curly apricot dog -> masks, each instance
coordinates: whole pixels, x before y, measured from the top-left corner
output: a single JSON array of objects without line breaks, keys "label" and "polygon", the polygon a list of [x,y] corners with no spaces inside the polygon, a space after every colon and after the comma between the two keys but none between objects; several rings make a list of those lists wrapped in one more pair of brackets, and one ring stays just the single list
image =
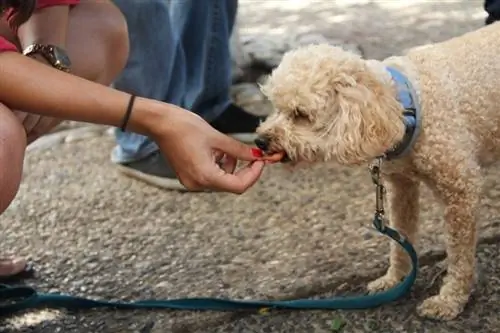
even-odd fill
[{"label": "curly apricot dog", "polygon": [[[384,162],[382,170],[390,185],[391,225],[415,242],[419,217],[419,187],[421,182],[430,187],[444,205],[448,265],[447,274],[439,293],[425,300],[418,308],[419,315],[438,319],[451,320],[461,313],[471,294],[475,279],[476,217],[482,184],[481,168],[499,159],[500,152],[500,25],[496,23],[444,42],[412,49],[404,55],[391,57],[382,61],[362,59],[358,56],[328,45],[310,45],[288,52],[261,88],[276,109],[257,130],[260,138],[255,142],[269,152],[284,152],[292,162],[319,162],[336,161],[342,164],[353,165],[371,161],[401,143],[405,136],[404,108],[399,100],[396,84],[387,68],[395,68],[407,78],[415,90],[421,113],[419,134],[409,153],[402,157]],[[390,265],[386,275],[368,284],[370,292],[388,289],[398,283],[409,270],[410,263],[402,250],[396,246],[391,248]]]}]

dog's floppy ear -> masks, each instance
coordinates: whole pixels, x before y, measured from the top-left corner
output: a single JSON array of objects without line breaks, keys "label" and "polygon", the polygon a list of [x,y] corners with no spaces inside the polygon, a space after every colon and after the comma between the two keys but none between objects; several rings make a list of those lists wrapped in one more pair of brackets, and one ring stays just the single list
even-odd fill
[{"label": "dog's floppy ear", "polygon": [[404,136],[404,126],[402,120],[402,107],[396,99],[391,87],[381,82],[370,72],[366,70],[360,70],[352,73],[337,73],[331,80],[333,91],[333,106],[336,117],[331,129],[331,135],[333,135],[333,150],[339,162],[347,164],[363,163],[387,151],[395,142]]}]

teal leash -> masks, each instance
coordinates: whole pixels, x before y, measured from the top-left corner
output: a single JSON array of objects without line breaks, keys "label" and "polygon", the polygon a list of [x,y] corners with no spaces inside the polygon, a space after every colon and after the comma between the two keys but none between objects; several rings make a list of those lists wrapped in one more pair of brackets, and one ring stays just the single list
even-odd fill
[{"label": "teal leash", "polygon": [[217,298],[185,298],[165,300],[146,300],[129,302],[98,300],[55,293],[39,293],[34,288],[27,286],[18,286],[0,285],[0,315],[11,315],[21,311],[39,308],[46,308],[76,310],[82,310],[100,308],[108,308],[124,310],[149,309],[162,309],[200,311],[241,311],[256,310],[256,311],[277,309],[288,310],[347,310],[372,308],[393,302],[406,295],[414,284],[417,275],[418,265],[417,253],[411,243],[397,231],[385,225],[384,207],[385,189],[380,180],[380,167],[381,159],[378,159],[379,163],[371,167],[372,180],[376,186],[376,210],[373,223],[376,230],[399,244],[408,254],[412,263],[412,269],[403,281],[391,289],[380,293],[367,295],[347,297],[337,297],[325,299],[268,300],[237,300]]}]

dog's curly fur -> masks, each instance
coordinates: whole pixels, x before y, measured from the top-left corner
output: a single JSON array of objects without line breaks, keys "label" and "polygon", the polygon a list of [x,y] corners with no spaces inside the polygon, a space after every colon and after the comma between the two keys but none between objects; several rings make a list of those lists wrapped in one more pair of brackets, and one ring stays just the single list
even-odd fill
[{"label": "dog's curly fur", "polygon": [[[422,316],[450,320],[459,315],[468,301],[474,284],[476,240],[476,218],[482,183],[481,169],[500,158],[500,33],[500,24],[496,23],[444,42],[412,49],[404,55],[391,57],[382,61],[362,59],[358,56],[328,45],[310,45],[288,52],[261,88],[274,106],[274,111],[257,130],[258,135],[269,138],[269,151],[285,151],[292,161],[320,162],[335,161],[348,165],[369,162],[395,145],[403,138],[402,106],[398,103],[396,90],[386,66],[397,68],[409,78],[416,90],[421,104],[422,117],[421,132],[410,154],[402,158],[385,163],[382,171],[390,184],[391,225],[415,243],[419,218],[419,188],[421,183],[429,186],[444,205],[448,264],[447,275],[438,294],[427,299],[417,309]],[[397,245],[391,248],[390,265],[386,275],[370,283],[367,288],[373,292],[390,288],[399,282],[411,268],[406,255]]]}]

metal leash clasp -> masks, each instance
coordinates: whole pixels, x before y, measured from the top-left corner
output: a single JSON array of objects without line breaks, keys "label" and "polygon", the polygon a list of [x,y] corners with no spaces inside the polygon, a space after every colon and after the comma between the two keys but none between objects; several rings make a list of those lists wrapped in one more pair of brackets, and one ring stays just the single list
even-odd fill
[{"label": "metal leash clasp", "polygon": [[376,204],[374,220],[373,222],[377,230],[382,231],[385,229],[385,210],[384,205],[386,193],[386,190],[382,182],[381,171],[382,157],[378,157],[375,162],[371,164],[370,168],[370,172],[372,179],[373,184],[375,185],[376,197]]}]

